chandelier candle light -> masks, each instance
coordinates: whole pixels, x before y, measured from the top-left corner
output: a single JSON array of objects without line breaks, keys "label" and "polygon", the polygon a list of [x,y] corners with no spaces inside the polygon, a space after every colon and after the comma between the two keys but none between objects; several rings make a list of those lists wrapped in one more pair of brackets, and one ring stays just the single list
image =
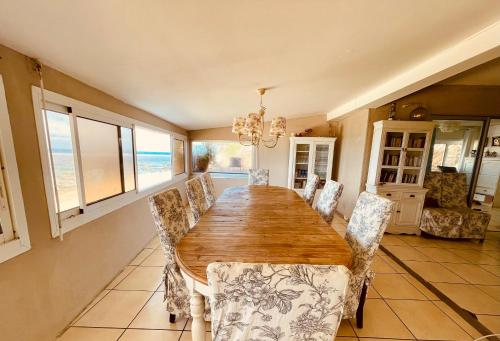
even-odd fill
[{"label": "chandelier candle light", "polygon": [[277,145],[278,139],[286,134],[286,119],[283,117],[276,117],[272,119],[268,139],[263,138],[264,132],[264,117],[266,109],[263,105],[262,100],[262,96],[265,94],[266,88],[261,88],[257,90],[260,95],[260,107],[258,113],[249,113],[246,118],[244,117],[238,117],[234,118],[232,129],[233,133],[237,134],[240,144],[247,146],[252,146],[250,145],[258,146],[261,144],[268,148],[273,148]]}]

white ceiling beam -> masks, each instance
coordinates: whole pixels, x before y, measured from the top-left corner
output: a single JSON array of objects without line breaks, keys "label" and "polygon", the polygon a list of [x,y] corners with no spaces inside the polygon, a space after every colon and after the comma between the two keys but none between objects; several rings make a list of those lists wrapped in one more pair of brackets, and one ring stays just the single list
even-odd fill
[{"label": "white ceiling beam", "polygon": [[440,52],[432,57],[368,91],[337,107],[327,113],[327,120],[337,119],[359,109],[377,107],[393,101],[448,78],[466,70],[500,56],[500,20],[484,29],[455,45]]}]

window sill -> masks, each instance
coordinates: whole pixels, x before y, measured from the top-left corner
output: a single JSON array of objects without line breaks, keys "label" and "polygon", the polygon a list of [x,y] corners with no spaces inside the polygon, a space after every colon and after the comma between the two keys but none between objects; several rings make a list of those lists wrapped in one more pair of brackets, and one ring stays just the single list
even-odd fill
[{"label": "window sill", "polygon": [[[248,178],[248,174],[246,173],[213,173],[209,172],[210,176],[215,179],[246,179]],[[193,172],[193,175],[198,176],[204,173],[200,172]]]},{"label": "window sill", "polygon": [[4,244],[0,245],[0,263],[4,262],[21,254],[31,249],[31,248],[30,244],[26,245],[19,239],[16,239],[9,241]]}]

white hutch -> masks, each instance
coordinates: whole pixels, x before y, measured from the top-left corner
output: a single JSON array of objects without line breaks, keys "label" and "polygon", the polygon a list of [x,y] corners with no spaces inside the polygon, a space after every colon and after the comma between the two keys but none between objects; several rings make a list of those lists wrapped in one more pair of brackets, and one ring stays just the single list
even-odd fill
[{"label": "white hutch", "polygon": [[410,121],[384,120],[375,122],[369,168],[366,187],[367,191],[381,195],[395,201],[397,205],[391,223],[386,232],[391,233],[399,233],[416,234],[419,230],[420,219],[427,190],[423,188],[424,180],[434,126],[434,122],[424,121]]},{"label": "white hutch", "polygon": [[314,173],[320,177],[320,182],[317,193],[319,193],[324,186],[327,179],[331,179],[332,175],[334,148],[336,138],[318,137],[290,137],[290,152],[289,163],[288,188],[293,189],[302,195],[309,174]]}]

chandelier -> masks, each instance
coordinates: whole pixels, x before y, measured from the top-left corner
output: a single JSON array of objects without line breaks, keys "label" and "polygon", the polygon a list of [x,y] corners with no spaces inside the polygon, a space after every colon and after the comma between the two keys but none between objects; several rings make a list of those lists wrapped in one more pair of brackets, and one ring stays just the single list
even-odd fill
[{"label": "chandelier", "polygon": [[257,90],[260,95],[260,107],[258,113],[249,113],[246,118],[244,117],[238,117],[234,118],[232,129],[232,132],[238,135],[239,143],[245,146],[258,146],[261,144],[268,148],[274,148],[277,144],[279,138],[286,135],[286,119],[283,117],[277,117],[272,119],[269,134],[269,138],[264,138],[264,116],[267,108],[263,106],[262,99],[263,95],[265,94],[266,88],[261,88]]}]

